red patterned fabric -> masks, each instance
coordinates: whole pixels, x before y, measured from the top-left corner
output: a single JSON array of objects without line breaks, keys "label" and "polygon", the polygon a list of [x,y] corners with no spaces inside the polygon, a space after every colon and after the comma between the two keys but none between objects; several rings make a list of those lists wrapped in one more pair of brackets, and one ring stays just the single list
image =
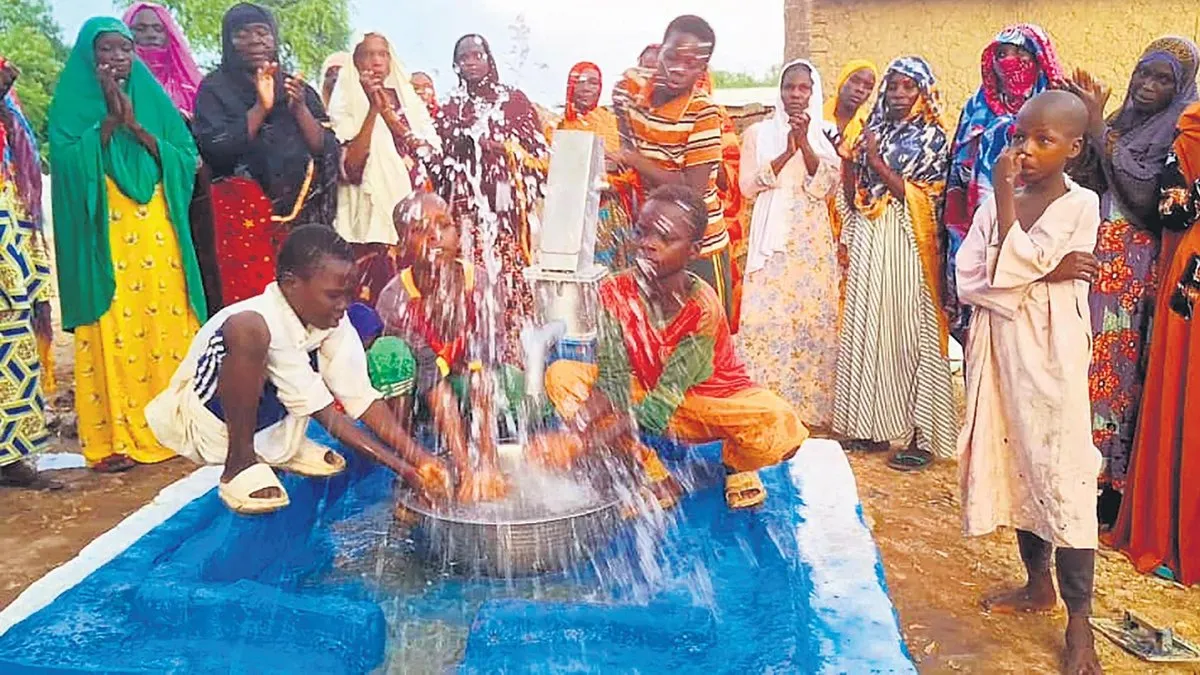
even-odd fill
[{"label": "red patterned fabric", "polygon": [[223,303],[227,306],[260,294],[275,278],[276,255],[290,229],[287,225],[272,221],[272,205],[257,182],[247,178],[233,177],[215,182],[212,187],[213,225]]}]

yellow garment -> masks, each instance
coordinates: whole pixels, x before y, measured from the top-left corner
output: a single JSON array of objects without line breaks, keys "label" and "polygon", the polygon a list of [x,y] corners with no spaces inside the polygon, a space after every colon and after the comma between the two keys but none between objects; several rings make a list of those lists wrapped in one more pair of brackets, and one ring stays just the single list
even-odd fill
[{"label": "yellow garment", "polygon": [[[605,150],[610,153],[617,152],[620,148],[620,137],[616,115],[603,107],[598,107],[572,120],[564,119],[558,123],[557,129],[590,131],[597,134],[604,142]],[[552,141],[552,130],[548,130],[547,136],[548,141]]]},{"label": "yellow garment", "polygon": [[[878,79],[878,68],[869,60],[855,59],[846,63],[838,77],[835,85],[832,89],[832,95],[824,104],[824,116],[827,121],[837,125],[836,113],[837,103],[840,92],[850,77],[860,70],[869,69]],[[853,147],[863,129],[871,108],[866,100],[858,109],[842,132],[843,145],[848,148]]]},{"label": "yellow garment", "polygon": [[[925,283],[935,303],[944,296],[944,282],[945,278],[936,213],[936,201],[944,190],[944,183],[928,186],[905,182],[905,200],[913,230],[914,238]],[[937,312],[940,350],[943,357],[948,356],[948,323],[944,312]]]},{"label": "yellow garment", "polygon": [[[753,387],[722,398],[686,394],[669,422],[668,434],[686,442],[723,441],[723,462],[737,472],[756,470],[782,462],[810,436],[808,431],[793,408],[777,395],[762,387]],[[545,391],[563,418],[571,418],[587,399],[598,376],[598,366],[570,360],[560,360],[548,367],[545,376]],[[635,378],[631,378],[632,398],[636,402],[646,395]]]},{"label": "yellow garment", "polygon": [[109,237],[116,285],[112,303],[96,323],[78,327],[75,332],[76,356],[75,364],[76,402],[82,451],[90,465],[117,453],[141,463],[158,463],[176,455],[159,444],[147,424],[143,411],[147,403],[168,385],[177,366],[182,361],[199,326],[188,300],[178,240],[168,217],[161,185],[147,205],[139,205],[124,195],[111,179],[106,178],[110,216]]},{"label": "yellow garment", "polygon": [[[837,125],[836,110],[838,97],[842,89],[850,77],[860,70],[869,69],[878,79],[878,69],[870,60],[854,59],[845,64],[832,90],[832,96],[824,102],[824,120]],[[864,128],[866,120],[871,110],[868,99],[861,105],[842,131],[842,148],[853,148]],[[835,241],[841,241],[842,222],[832,196],[827,199],[831,225]],[[839,247],[839,265],[842,271],[839,295],[839,316],[844,305],[845,291],[845,274],[849,266],[848,253]],[[840,183],[836,189],[841,189]]]}]

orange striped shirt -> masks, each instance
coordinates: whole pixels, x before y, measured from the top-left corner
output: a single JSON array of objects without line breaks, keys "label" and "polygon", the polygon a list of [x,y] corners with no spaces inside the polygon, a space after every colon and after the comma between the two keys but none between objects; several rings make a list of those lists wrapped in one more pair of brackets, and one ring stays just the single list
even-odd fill
[{"label": "orange striped shirt", "polygon": [[710,165],[708,184],[703,196],[708,212],[708,226],[701,244],[701,255],[711,255],[727,248],[729,241],[723,214],[723,206],[717,191],[717,174],[722,157],[722,138],[721,119],[718,107],[707,93],[697,88],[688,96],[682,96],[655,108],[651,101],[653,86],[652,79],[635,69],[627,73],[622,86],[627,88],[633,102],[628,111],[631,132],[638,151],[664,169],[676,171],[703,165]]}]

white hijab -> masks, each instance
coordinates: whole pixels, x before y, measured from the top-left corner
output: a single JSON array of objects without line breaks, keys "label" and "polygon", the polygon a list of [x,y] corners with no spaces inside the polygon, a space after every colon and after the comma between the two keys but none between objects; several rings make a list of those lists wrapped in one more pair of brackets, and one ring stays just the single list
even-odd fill
[{"label": "white hijab", "polygon": [[[396,148],[392,134],[380,118],[374,126],[361,184],[354,186],[343,181],[339,187],[336,229],[348,242],[396,244],[398,240],[392,220],[393,207],[413,191],[409,170]],[[340,142],[347,143],[357,136],[370,110],[370,104],[360,82],[360,74],[352,59],[342,69],[331,96],[329,114],[334,132]],[[440,149],[441,143],[426,107],[411,85],[410,77],[388,40],[391,68],[382,86],[396,92],[409,127],[416,138]],[[356,48],[369,36],[386,37],[378,33],[368,33],[355,40]]]},{"label": "white hijab", "polygon": [[[781,71],[775,107],[771,117],[755,125],[756,159],[759,166],[765,167],[785,151],[790,130],[789,118],[782,99],[783,76],[794,66],[803,65],[808,69],[812,80],[812,92],[806,111],[810,118],[808,140],[820,161],[836,164],[840,161],[835,148],[825,135],[828,130],[836,131],[836,127],[823,119],[823,93],[820,75],[815,65],[806,59],[797,59],[785,65]],[[785,250],[792,225],[785,218],[769,218],[772,202],[779,188],[773,188],[759,193],[754,204],[748,248],[747,273],[758,271],[774,253]],[[788,162],[803,162],[803,157],[798,153]]]}]

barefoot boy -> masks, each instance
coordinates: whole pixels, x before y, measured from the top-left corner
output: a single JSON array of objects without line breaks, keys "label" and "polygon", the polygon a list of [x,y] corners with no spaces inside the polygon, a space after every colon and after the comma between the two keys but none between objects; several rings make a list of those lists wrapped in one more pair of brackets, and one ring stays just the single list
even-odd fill
[{"label": "barefoot boy", "polygon": [[[271,467],[311,477],[329,477],[344,470],[345,458],[305,437],[310,417],[348,447],[392,469],[432,499],[448,496],[450,475],[444,466],[410,439],[370,385],[362,343],[345,314],[355,288],[355,264],[352,248],[329,227],[307,224],[293,230],[277,255],[277,279],[261,294],[223,309],[202,327],[169,384],[146,408],[146,419],[160,443],[195,462],[225,465],[218,490],[221,499],[233,510],[246,514],[266,513],[286,507],[289,499]],[[360,419],[380,440],[360,429],[353,420]]]},{"label": "barefoot boy", "polygon": [[563,360],[550,365],[546,377],[547,394],[577,435],[577,441],[562,446],[590,449],[614,445],[613,439],[624,436],[625,442],[614,443],[638,452],[652,482],[667,479],[655,456],[634,441],[627,411],[631,411],[638,429],[655,434],[668,434],[690,442],[724,441],[724,462],[727,466],[726,499],[732,508],[760,505],[766,495],[756,470],[789,459],[809,435],[795,411],[776,394],[753,384],[734,352],[724,310],[712,288],[687,270],[689,263],[698,255],[708,222],[705,202],[694,190],[680,184],[655,189],[646,202],[636,224],[637,248],[635,268],[601,282],[602,315],[596,365]]},{"label": "barefoot boy", "polygon": [[[410,381],[397,384],[399,389],[413,393],[417,405],[431,417],[434,428],[449,451],[456,471],[459,500],[499,499],[507,489],[497,466],[495,399],[495,386],[483,337],[479,335],[477,310],[485,302],[476,284],[474,266],[460,259],[460,230],[443,199],[431,193],[414,193],[396,205],[393,217],[401,245],[410,255],[413,266],[402,269],[380,293],[377,309],[384,323],[385,337],[372,350],[373,372],[381,371],[376,362],[388,357],[397,373],[406,373]],[[465,403],[473,413],[470,428],[461,406]],[[475,440],[478,461],[472,460],[469,442]],[[511,372],[501,365],[506,381],[512,381]]]},{"label": "barefoot boy", "polygon": [[1096,482],[1102,459],[1092,443],[1088,375],[1091,346],[1088,289],[1098,267],[1092,254],[1100,221],[1097,195],[1064,176],[1064,165],[1080,153],[1089,114],[1080,100],[1071,93],[1053,90],[1031,99],[1018,114],[1012,142],[997,161],[994,199],[981,206],[956,258],[959,299],[975,308],[965,349],[968,375],[966,423],[958,439],[965,532],[971,536],[987,534],[1001,526],[1014,527],[1028,578],[1025,587],[986,598],[985,607],[998,612],[1035,611],[1052,609],[1056,601],[1050,566],[1054,552],[1060,592],[1069,612],[1066,640],[1067,673],[1100,672],[1089,625],[1097,535]]}]

